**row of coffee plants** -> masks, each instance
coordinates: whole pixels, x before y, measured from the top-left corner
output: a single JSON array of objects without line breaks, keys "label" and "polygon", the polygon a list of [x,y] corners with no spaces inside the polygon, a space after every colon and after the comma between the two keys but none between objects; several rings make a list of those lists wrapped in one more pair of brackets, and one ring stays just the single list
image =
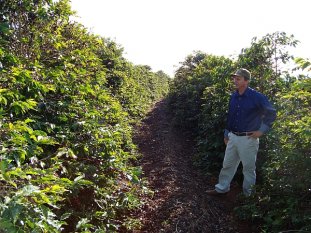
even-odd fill
[{"label": "row of coffee plants", "polygon": [[129,230],[137,225],[138,221],[130,218],[128,212],[140,206],[139,194],[146,191],[140,178],[140,169],[132,165],[138,154],[132,140],[132,125],[143,116],[151,105],[168,92],[169,77],[161,71],[154,74],[148,66],[136,66],[122,57],[122,47],[110,40],[91,34],[81,25],[70,20],[73,13],[68,0],[53,1],[49,0],[1,1],[0,8],[0,190],[0,232],[117,232]]},{"label": "row of coffee plants", "polygon": [[[237,209],[237,214],[242,218],[256,221],[261,224],[262,232],[278,232],[284,230],[292,230],[311,231],[311,185],[309,179],[311,172],[310,166],[311,160],[310,148],[311,124],[311,78],[299,68],[295,72],[285,69],[286,65],[291,62],[293,58],[288,52],[288,47],[295,47],[298,43],[293,36],[289,36],[282,32],[275,32],[260,39],[254,38],[249,48],[243,49],[236,59],[226,58],[198,52],[188,56],[176,72],[176,76],[172,84],[170,95],[170,106],[174,114],[175,124],[181,127],[186,127],[191,130],[196,138],[198,151],[193,160],[205,173],[218,175],[224,155],[225,146],[223,142],[223,133],[226,122],[226,116],[230,94],[234,90],[230,76],[239,66],[249,69],[253,76],[250,86],[267,95],[278,111],[278,116],[273,128],[268,134],[261,138],[261,143],[257,161],[258,181],[255,194],[243,202]],[[297,59],[301,67],[307,70],[310,65],[307,60]],[[241,181],[241,170],[235,178],[237,182]]]}]

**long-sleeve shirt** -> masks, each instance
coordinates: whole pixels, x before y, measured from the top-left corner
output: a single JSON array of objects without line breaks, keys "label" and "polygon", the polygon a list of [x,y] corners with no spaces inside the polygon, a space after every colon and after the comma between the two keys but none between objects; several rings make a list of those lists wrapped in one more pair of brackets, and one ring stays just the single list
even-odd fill
[{"label": "long-sleeve shirt", "polygon": [[245,132],[256,131],[258,130],[265,133],[271,128],[272,124],[276,118],[276,111],[275,109],[268,100],[266,96],[248,87],[241,96],[238,91],[234,92],[231,96],[229,104],[229,109],[227,121],[227,126],[225,131],[224,136],[227,137],[229,132]]}]

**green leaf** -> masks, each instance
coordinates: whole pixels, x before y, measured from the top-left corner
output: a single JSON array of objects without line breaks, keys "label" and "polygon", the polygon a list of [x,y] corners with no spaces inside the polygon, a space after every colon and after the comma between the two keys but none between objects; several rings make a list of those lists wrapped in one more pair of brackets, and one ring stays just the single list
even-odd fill
[{"label": "green leaf", "polygon": [[65,220],[69,218],[72,214],[73,213],[66,212],[68,213],[64,213],[60,218],[60,220]]},{"label": "green leaf", "polygon": [[8,161],[4,160],[0,162],[0,167],[2,175],[3,174],[6,172],[8,165],[9,164]]},{"label": "green leaf", "polygon": [[38,193],[40,192],[40,188],[37,186],[36,186],[29,184],[31,185],[28,185],[24,186],[21,190],[17,192],[17,195],[27,196],[31,196],[34,193]]},{"label": "green leaf", "polygon": [[10,210],[10,214],[13,220],[13,223],[17,223],[16,222],[19,218],[19,216],[24,208],[22,205],[15,203],[12,205],[14,206],[9,209]]},{"label": "green leaf", "polygon": [[85,174],[83,174],[79,176],[74,179],[74,182],[77,182],[83,179],[84,177],[85,179]]},{"label": "green leaf", "polygon": [[26,155],[27,154],[26,150],[20,149],[16,149],[13,154],[18,167],[20,167],[23,162],[25,161]]},{"label": "green leaf", "polygon": [[77,223],[76,228],[77,230],[82,229],[87,227],[91,227],[92,225],[93,224],[89,224],[90,220],[86,218],[83,218]]},{"label": "green leaf", "polygon": [[9,28],[9,24],[5,22],[1,22],[0,25],[0,33],[3,34],[8,34],[10,30]]},{"label": "green leaf", "polygon": [[[4,160],[0,162],[0,165],[1,173],[3,177],[6,181],[10,181],[10,175],[7,171],[7,170],[9,163],[7,160]],[[13,183],[15,184],[14,181]]]}]

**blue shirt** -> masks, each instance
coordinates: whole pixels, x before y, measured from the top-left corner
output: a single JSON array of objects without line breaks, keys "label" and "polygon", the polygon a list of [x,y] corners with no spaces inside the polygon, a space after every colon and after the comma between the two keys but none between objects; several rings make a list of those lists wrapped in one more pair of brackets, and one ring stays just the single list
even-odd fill
[{"label": "blue shirt", "polygon": [[241,96],[238,91],[234,92],[231,96],[229,104],[229,109],[227,121],[227,126],[225,132],[225,137],[228,137],[228,133],[231,131],[236,132],[245,132],[256,131],[258,130],[264,133],[268,131],[271,128],[272,124],[276,118],[276,111],[273,107],[268,100],[266,96],[248,87]]}]

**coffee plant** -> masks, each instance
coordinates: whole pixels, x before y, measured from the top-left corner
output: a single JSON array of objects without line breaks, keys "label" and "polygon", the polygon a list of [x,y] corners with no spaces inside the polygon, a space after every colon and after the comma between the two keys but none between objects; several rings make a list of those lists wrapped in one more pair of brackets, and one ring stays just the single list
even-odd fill
[{"label": "coffee plant", "polygon": [[67,0],[54,1],[50,0],[0,1],[0,181],[0,232],[115,232],[134,228],[137,221],[130,218],[128,212],[140,206],[139,195],[146,191],[140,177],[141,172],[139,167],[135,167],[132,162],[139,156],[132,140],[133,125],[145,114],[151,104],[163,97],[168,91],[169,77],[162,72],[153,73],[149,67],[133,65],[122,56],[122,48],[110,39],[91,34],[81,25],[70,20],[73,13]]}]

